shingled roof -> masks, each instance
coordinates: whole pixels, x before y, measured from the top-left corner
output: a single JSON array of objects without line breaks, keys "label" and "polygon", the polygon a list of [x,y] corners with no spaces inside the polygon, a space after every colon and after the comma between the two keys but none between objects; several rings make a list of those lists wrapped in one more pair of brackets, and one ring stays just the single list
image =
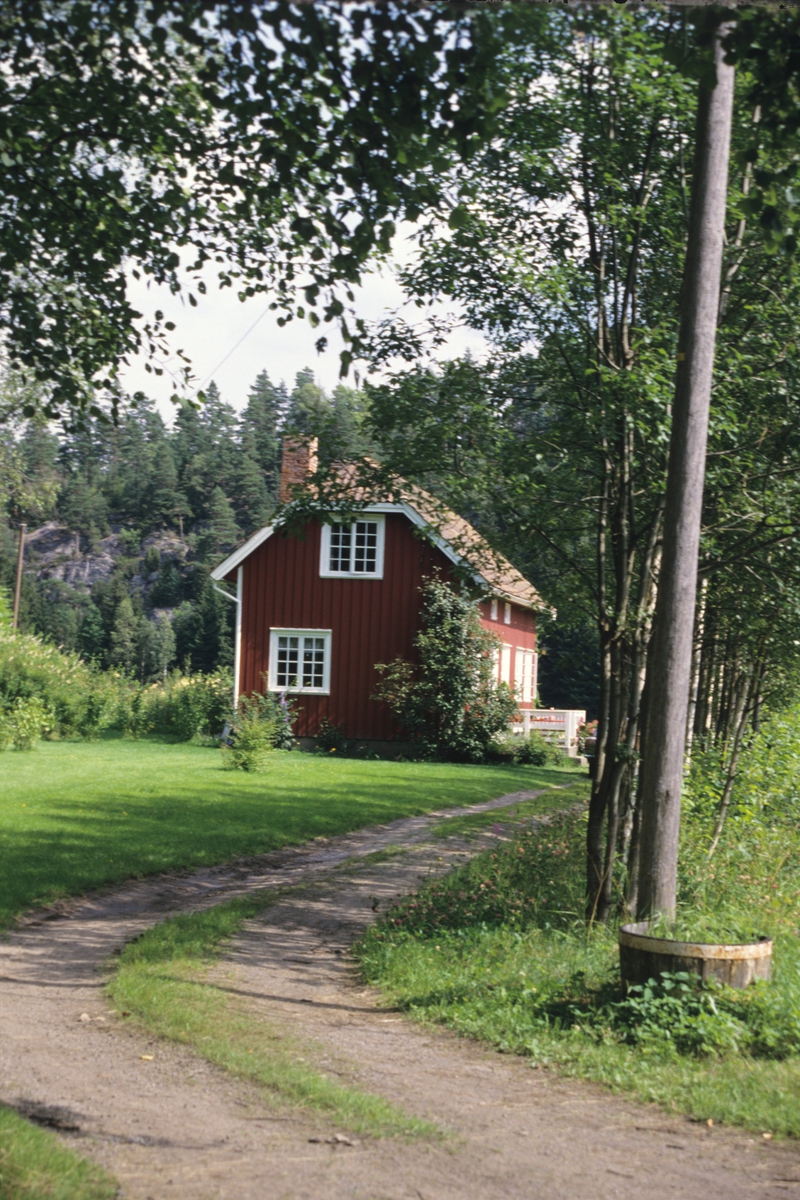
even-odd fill
[{"label": "shingled roof", "polygon": [[[323,487],[312,490],[315,506],[324,512],[329,501],[332,513],[346,509],[384,511],[401,510],[457,565],[467,568],[492,594],[529,609],[548,610],[547,606],[531,583],[466,520],[422,488],[399,477],[394,477],[388,482],[381,476],[378,464],[366,459],[358,463],[352,462],[334,464]],[[290,502],[285,509],[285,517],[257,532],[212,572],[213,579],[223,579],[291,516],[294,505]],[[300,498],[299,488],[294,497]]]}]

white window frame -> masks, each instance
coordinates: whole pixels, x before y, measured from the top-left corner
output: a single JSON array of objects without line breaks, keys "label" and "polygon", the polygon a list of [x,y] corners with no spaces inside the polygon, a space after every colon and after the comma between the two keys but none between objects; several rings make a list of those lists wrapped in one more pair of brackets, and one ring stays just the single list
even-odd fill
[{"label": "white window frame", "polygon": [[492,598],[490,606],[490,619],[494,620],[498,620],[498,602],[497,598]]},{"label": "white window frame", "polygon": [[515,662],[515,684],[521,703],[526,704],[531,704],[535,703],[536,688],[537,656],[535,651],[525,648],[517,648]]},{"label": "white window frame", "polygon": [[351,524],[351,567],[354,561],[355,525],[360,521],[367,521],[376,524],[376,568],[374,572],[342,571],[330,570],[331,540],[332,525],[340,522],[323,523],[322,530],[320,560],[320,578],[343,579],[378,580],[383,579],[385,536],[385,515],[369,512],[359,516]]},{"label": "white window frame", "polygon": [[[270,638],[268,676],[269,691],[308,695],[330,695],[332,630],[319,629],[270,628]],[[278,638],[287,636],[300,638],[309,637],[324,639],[323,687],[283,687],[278,685],[277,678],[278,656]]]},{"label": "white window frame", "polygon": [[506,602],[504,606],[504,624],[509,625],[511,624],[511,603]]},{"label": "white window frame", "polygon": [[511,682],[511,645],[507,643],[502,643],[500,648],[499,665],[499,681],[510,686]]}]

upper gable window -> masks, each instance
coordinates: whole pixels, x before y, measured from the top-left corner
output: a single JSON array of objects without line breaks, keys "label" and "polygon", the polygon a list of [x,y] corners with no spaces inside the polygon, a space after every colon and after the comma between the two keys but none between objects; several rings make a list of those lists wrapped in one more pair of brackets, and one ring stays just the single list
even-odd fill
[{"label": "upper gable window", "polygon": [[383,575],[385,521],[382,515],[369,515],[347,524],[338,523],[326,524],[322,528],[320,576],[334,578],[365,578],[380,579]]}]

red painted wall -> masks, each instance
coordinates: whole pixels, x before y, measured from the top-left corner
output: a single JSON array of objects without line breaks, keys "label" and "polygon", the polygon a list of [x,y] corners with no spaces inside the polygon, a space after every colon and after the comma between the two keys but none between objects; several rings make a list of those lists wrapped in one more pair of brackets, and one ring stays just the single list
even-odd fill
[{"label": "red painted wall", "polygon": [[[505,625],[505,602],[500,598],[497,603],[497,619],[491,618],[491,601],[482,602],[480,608],[483,626],[498,636],[502,642],[511,646],[511,684],[521,684],[521,680],[516,679],[516,649],[536,650],[536,615],[533,611],[521,608],[511,603],[510,608],[510,623]],[[533,704],[522,704],[523,709],[533,708]]]},{"label": "red painted wall", "polygon": [[[264,691],[267,670],[271,628],[332,629],[330,696],[299,695],[301,709],[295,731],[298,736],[314,736],[323,716],[336,724],[344,723],[348,738],[388,740],[402,736],[386,705],[370,699],[379,680],[373,664],[392,661],[396,657],[413,658],[413,638],[419,626],[420,586],[433,569],[440,568],[445,578],[449,576],[450,561],[437,549],[413,535],[411,522],[403,514],[386,514],[383,579],[379,580],[320,578],[321,525],[314,520],[305,528],[304,539],[274,534],[243,562],[240,692]],[[501,601],[498,622],[483,621],[506,641],[532,648],[535,643],[535,615],[512,606],[512,626],[504,626]]]}]

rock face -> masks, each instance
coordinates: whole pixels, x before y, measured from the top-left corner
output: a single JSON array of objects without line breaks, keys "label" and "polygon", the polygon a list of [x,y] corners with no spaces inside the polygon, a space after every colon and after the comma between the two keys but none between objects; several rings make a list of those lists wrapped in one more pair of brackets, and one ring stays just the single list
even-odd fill
[{"label": "rock face", "polygon": [[[78,590],[89,591],[96,582],[108,580],[113,570],[117,559],[128,552],[118,534],[113,532],[90,548],[88,541],[76,532],[56,522],[49,522],[26,535],[25,548],[25,568],[35,573],[38,580],[58,580]],[[188,545],[170,531],[149,535],[143,544],[143,551],[154,545],[163,561],[170,558],[180,563],[186,560]]]}]

